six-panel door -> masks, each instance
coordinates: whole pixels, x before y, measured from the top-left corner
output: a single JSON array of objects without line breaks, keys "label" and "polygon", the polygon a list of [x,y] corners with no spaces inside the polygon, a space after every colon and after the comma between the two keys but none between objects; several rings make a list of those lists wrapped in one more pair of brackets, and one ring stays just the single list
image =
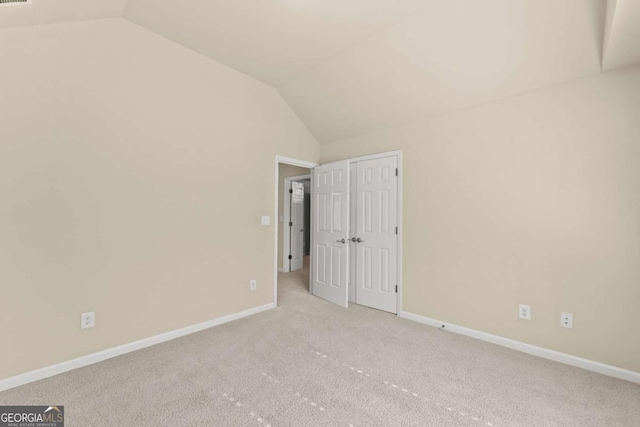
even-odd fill
[{"label": "six-panel door", "polygon": [[312,192],[315,213],[312,242],[314,241],[312,267],[313,294],[347,308],[347,280],[349,272],[348,252],[349,224],[348,218],[349,210],[349,161],[341,161],[314,168],[314,176]]},{"label": "six-panel door", "polygon": [[360,240],[351,246],[356,250],[355,262],[356,303],[397,314],[397,235],[398,189],[396,172],[397,164],[397,157],[390,157],[358,162],[350,167],[356,167],[356,200],[355,237]]}]

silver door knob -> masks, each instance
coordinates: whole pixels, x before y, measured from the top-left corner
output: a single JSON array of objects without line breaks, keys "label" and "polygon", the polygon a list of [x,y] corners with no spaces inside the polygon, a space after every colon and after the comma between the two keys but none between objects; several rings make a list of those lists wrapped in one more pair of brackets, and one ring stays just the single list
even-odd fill
[{"label": "silver door knob", "polygon": [[338,243],[344,243],[342,244],[346,243],[346,241],[344,238],[340,240],[337,240]]},{"label": "silver door knob", "polygon": [[361,243],[365,241],[360,238],[357,238],[356,241],[357,243]]},{"label": "silver door knob", "polygon": [[355,243],[357,241],[356,238],[357,237],[352,237],[350,240]]}]

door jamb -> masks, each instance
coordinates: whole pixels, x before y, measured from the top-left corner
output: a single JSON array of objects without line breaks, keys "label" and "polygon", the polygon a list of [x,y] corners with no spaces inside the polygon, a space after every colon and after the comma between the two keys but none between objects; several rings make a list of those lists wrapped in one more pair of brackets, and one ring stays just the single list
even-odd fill
[{"label": "door jamb", "polygon": [[[279,227],[278,208],[279,186],[279,167],[280,163],[312,169],[318,165],[317,163],[285,157],[286,156],[275,155],[275,188],[274,211],[275,212],[274,219],[274,237],[273,276],[273,286],[274,294],[273,296],[274,306],[277,306],[278,263],[278,235]],[[311,212],[313,212],[313,203]]]},{"label": "door jamb", "polygon": [[310,179],[311,174],[297,176],[284,178],[284,183],[282,191],[284,196],[283,217],[282,228],[283,226],[283,249],[282,258],[283,264],[282,272],[290,272],[290,263],[287,255],[290,251],[290,228],[287,224],[291,221],[290,202],[291,197],[289,191],[292,181],[296,181]]}]

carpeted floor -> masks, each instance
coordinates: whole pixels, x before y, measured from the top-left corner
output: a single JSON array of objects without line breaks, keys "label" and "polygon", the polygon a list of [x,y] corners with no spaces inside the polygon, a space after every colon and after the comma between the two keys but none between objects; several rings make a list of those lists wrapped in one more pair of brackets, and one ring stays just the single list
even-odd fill
[{"label": "carpeted floor", "polygon": [[0,394],[0,404],[63,404],[65,409],[68,427],[137,426],[354,426],[640,426],[640,385],[619,380],[542,359],[398,318],[388,314],[358,306],[344,309],[309,295],[307,269],[299,272],[279,275],[279,308],[267,312],[12,390]]}]

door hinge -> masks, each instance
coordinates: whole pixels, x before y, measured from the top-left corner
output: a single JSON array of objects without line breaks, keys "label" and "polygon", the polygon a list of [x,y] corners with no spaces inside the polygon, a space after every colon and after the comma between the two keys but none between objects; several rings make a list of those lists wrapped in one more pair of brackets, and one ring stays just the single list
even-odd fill
[{"label": "door hinge", "polygon": [[292,227],[293,225],[293,223],[291,222],[289,222],[289,226]]},{"label": "door hinge", "polygon": [[396,285],[395,288],[395,292],[398,293],[398,285]]},{"label": "door hinge", "polygon": [[396,168],[395,173],[397,177],[398,175],[398,168]]},{"label": "door hinge", "polygon": [[292,194],[293,193],[293,189],[289,189],[289,193]]},{"label": "door hinge", "polygon": [[292,259],[292,255],[289,255],[288,258],[290,261]]},{"label": "door hinge", "polygon": [[398,227],[395,227],[395,233],[397,236],[398,232]]}]

